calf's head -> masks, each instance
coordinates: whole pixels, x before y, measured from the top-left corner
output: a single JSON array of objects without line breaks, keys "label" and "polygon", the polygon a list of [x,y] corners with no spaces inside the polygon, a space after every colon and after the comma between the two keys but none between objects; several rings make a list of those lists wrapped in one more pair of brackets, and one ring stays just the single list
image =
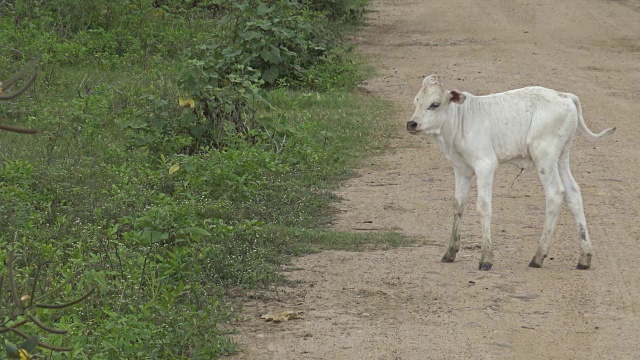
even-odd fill
[{"label": "calf's head", "polygon": [[437,134],[446,118],[452,103],[460,105],[465,102],[465,95],[458,91],[454,90],[448,91],[443,89],[436,75],[430,75],[423,80],[421,88],[414,100],[415,111],[412,117],[407,123],[407,129],[410,133],[415,134],[421,132]]}]

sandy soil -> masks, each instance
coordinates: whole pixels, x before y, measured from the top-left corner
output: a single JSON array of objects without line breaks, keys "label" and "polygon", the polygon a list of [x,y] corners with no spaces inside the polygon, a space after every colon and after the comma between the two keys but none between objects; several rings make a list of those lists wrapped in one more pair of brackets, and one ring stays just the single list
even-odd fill
[{"label": "sandy soil", "polygon": [[[245,348],[239,359],[640,359],[640,269],[636,267],[640,256],[638,216],[640,193],[638,185],[640,142],[640,0],[483,0],[419,1],[375,0],[366,27],[353,39],[361,52],[370,55],[380,74],[362,86],[369,92],[397,102],[398,135],[389,154],[374,159],[339,191],[341,212],[335,227],[345,231],[390,229],[416,236],[433,245],[360,253],[329,251],[296,259],[289,278],[301,281],[297,287],[279,289],[279,300],[257,301],[246,305],[248,320],[243,322],[236,340]],[[468,202],[462,232],[462,248],[455,263],[441,263],[452,226],[453,171],[431,138],[410,136],[404,132],[405,123],[412,112],[412,100],[423,76],[436,72],[446,86],[480,95],[530,85],[540,85],[579,95],[587,123],[594,132],[615,125],[619,131],[605,140],[593,143],[577,135],[572,147],[572,171],[582,190],[587,220],[595,250],[591,270],[575,270],[579,256],[578,239],[573,220],[564,205],[550,253],[541,270],[526,267],[535,252],[544,219],[544,194],[534,172],[526,172],[513,182],[520,169],[504,166],[497,173],[494,189],[493,237],[495,252],[493,271],[477,271],[481,235],[473,191]],[[266,323],[258,319],[261,314],[292,309],[305,310],[304,319],[278,324]]]}]

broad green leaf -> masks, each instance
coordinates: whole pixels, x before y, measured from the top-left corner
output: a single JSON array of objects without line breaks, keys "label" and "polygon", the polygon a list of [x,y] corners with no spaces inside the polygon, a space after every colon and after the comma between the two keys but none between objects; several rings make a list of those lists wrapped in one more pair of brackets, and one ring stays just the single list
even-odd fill
[{"label": "broad green leaf", "polygon": [[33,352],[36,348],[38,344],[39,340],[39,336],[31,336],[24,342],[20,345],[20,348],[23,349],[27,350],[29,352]]},{"label": "broad green leaf", "polygon": [[273,84],[277,78],[279,74],[279,67],[276,65],[272,65],[269,69],[265,70],[262,76],[263,80],[268,83]]},{"label": "broad green leaf", "polygon": [[181,230],[180,231],[184,233],[196,234],[198,235],[207,236],[211,235],[209,232],[204,229],[197,227],[188,227]]},{"label": "broad green leaf", "polygon": [[264,3],[260,3],[256,10],[256,15],[261,16],[263,16],[271,12],[273,9],[269,7]]},{"label": "broad green leaf", "polygon": [[272,45],[270,49],[266,49],[261,52],[261,55],[262,59],[271,64],[279,64],[281,60],[280,52],[278,48],[277,48],[273,46]]},{"label": "broad green leaf", "polygon": [[150,239],[152,243],[153,242],[157,242],[159,241],[168,239],[168,233],[162,233],[158,231],[154,230],[146,229],[142,232],[141,237],[141,239],[145,240]]},{"label": "broad green leaf", "polygon": [[130,121],[126,122],[121,125],[122,128],[141,129],[148,127],[149,124],[143,120],[139,119],[135,119]]}]

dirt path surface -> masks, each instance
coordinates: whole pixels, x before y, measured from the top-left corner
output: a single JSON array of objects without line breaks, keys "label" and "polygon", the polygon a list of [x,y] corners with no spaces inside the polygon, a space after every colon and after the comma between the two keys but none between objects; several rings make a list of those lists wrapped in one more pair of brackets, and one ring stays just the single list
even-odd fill
[{"label": "dirt path surface", "polygon": [[[398,134],[390,153],[371,160],[372,167],[360,171],[338,194],[344,198],[336,228],[349,231],[363,228],[393,230],[420,237],[427,246],[357,253],[329,251],[296,259],[289,278],[302,281],[299,286],[281,290],[280,301],[258,301],[247,305],[246,312],[254,318],[243,323],[237,339],[246,351],[235,358],[244,359],[640,359],[640,253],[638,215],[640,208],[640,162],[640,0],[504,0],[394,1],[375,0],[367,24],[355,39],[360,51],[370,55],[381,75],[363,86],[374,94],[398,102]],[[541,270],[526,267],[536,250],[544,219],[544,194],[534,172],[525,172],[514,182],[519,169],[507,166],[500,167],[494,185],[493,224],[494,270],[478,272],[481,236],[479,219],[475,212],[475,185],[466,208],[462,231],[462,248],[454,264],[441,263],[452,226],[453,170],[431,138],[405,135],[404,124],[412,112],[412,100],[424,75],[436,72],[446,86],[480,95],[530,85],[540,85],[579,95],[587,123],[594,132],[617,125],[617,133],[601,142],[590,142],[577,133],[572,149],[572,171],[582,190],[586,216],[595,250],[591,270],[575,270],[579,255],[576,227],[564,205],[549,255]],[[260,322],[258,315],[288,309],[305,310],[304,319],[275,324]]]}]

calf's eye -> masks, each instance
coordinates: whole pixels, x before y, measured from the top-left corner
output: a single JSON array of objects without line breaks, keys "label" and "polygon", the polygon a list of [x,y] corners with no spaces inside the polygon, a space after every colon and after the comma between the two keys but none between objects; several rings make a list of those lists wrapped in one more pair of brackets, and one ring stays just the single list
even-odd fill
[{"label": "calf's eye", "polygon": [[433,110],[437,109],[440,105],[441,104],[437,102],[433,102],[435,103],[432,103],[428,109],[429,110]]}]

